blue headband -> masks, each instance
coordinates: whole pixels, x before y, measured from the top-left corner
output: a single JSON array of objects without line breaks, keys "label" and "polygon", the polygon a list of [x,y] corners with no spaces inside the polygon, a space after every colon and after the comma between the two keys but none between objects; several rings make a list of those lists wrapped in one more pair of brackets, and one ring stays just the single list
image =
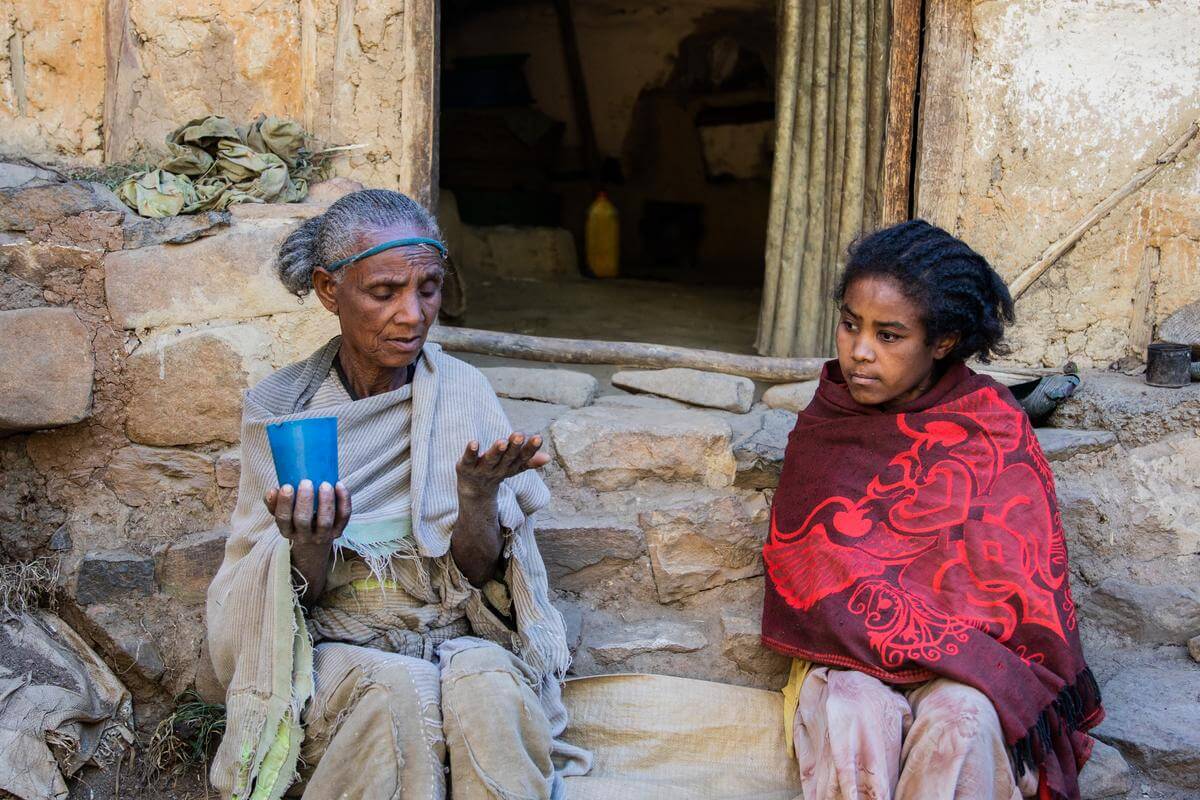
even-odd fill
[{"label": "blue headband", "polygon": [[415,237],[389,241],[375,246],[355,255],[337,261],[325,268],[327,272],[332,272],[338,269],[392,248],[411,245],[428,245],[437,249],[444,260],[448,255],[448,251],[443,243],[431,238]]}]

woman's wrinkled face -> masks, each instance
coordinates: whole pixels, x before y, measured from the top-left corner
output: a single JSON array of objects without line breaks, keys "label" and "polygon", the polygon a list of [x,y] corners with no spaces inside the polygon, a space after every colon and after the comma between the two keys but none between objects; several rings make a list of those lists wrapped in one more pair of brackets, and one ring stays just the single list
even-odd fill
[{"label": "woman's wrinkled face", "polygon": [[[444,269],[440,255],[432,247],[412,245],[392,248],[342,268],[343,274],[338,281],[321,271],[314,275],[314,288],[327,309],[338,316],[343,339],[342,346],[356,359],[362,359],[379,369],[397,369],[406,367],[415,361],[439,312]],[[429,232],[401,226],[363,235],[358,244],[358,253],[390,240],[429,236]]]},{"label": "woman's wrinkled face", "polygon": [[840,311],[840,318],[836,338],[838,361],[852,398],[862,405],[879,406],[885,410],[918,397],[934,385],[936,362],[948,354],[957,340],[957,336],[947,336],[936,342],[929,343],[921,309],[904,294],[896,281],[888,277],[868,276],[856,280],[847,286]]}]

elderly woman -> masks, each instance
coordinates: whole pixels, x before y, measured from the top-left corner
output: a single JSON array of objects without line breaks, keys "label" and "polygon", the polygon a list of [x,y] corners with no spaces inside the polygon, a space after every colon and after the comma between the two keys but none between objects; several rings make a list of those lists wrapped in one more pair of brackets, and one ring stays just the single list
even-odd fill
[{"label": "elderly woman", "polygon": [[[249,798],[442,798],[450,782],[455,798],[560,798],[563,775],[586,773],[589,755],[556,740],[567,724],[559,687],[569,659],[561,615],[550,604],[545,570],[535,544],[530,516],[548,502],[548,491],[534,471],[548,461],[539,437],[513,432],[488,383],[478,371],[425,341],[439,309],[446,251],[434,221],[424,209],[400,193],[371,190],[351,193],[289,235],[279,250],[278,270],[285,287],[302,297],[311,290],[338,319],[342,333],[307,359],[276,372],[246,394],[242,432],[242,477],[225,560],[208,593],[208,635],[216,674],[227,686],[228,728],[212,768],[212,779],[224,797]],[[318,416],[338,417],[340,481],[277,487],[265,429],[268,423]]]}]

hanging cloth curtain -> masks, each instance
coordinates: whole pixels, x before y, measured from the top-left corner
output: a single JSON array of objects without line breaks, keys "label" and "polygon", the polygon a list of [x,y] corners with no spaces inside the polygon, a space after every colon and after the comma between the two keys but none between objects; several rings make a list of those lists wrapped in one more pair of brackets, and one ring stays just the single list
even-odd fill
[{"label": "hanging cloth curtain", "polygon": [[780,0],[776,146],[768,230],[763,298],[756,347],[761,354],[776,356],[824,356],[833,354],[834,309],[830,296],[848,244],[863,231],[876,227],[881,219],[891,0]]}]

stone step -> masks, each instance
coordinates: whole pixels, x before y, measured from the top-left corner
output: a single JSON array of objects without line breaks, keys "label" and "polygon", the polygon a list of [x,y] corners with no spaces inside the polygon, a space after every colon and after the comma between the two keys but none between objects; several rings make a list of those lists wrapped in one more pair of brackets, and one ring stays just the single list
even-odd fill
[{"label": "stone step", "polygon": [[577,408],[589,405],[595,397],[598,389],[598,379],[587,373],[569,370],[548,368],[492,367],[480,370],[491,384],[493,389],[500,397],[518,400],[531,400]]},{"label": "stone step", "polygon": [[553,442],[559,458],[570,480],[603,491],[625,488],[643,479],[693,481],[713,488],[733,484],[736,466],[731,446],[731,429],[723,420],[704,412],[687,410],[631,409],[614,412],[613,407],[594,406],[572,411],[556,420],[551,427]]},{"label": "stone step", "polygon": [[1095,739],[1091,756],[1078,776],[1081,800],[1107,800],[1111,798],[1125,798],[1132,787],[1129,765],[1117,749]]},{"label": "stone step", "polygon": [[1171,666],[1163,668],[1147,667],[1130,668],[1119,672],[1101,688],[1107,717],[1092,733],[1097,737],[1119,748],[1130,761],[1156,779],[1186,788],[1200,790],[1200,726],[1197,715],[1200,704],[1200,668]]},{"label": "stone step", "polygon": [[709,642],[700,624],[691,622],[662,619],[648,619],[635,622],[625,622],[615,621],[607,625],[594,627],[585,623],[584,645],[597,662],[610,665],[626,661],[637,656],[666,653],[685,653],[697,651],[707,646]]},{"label": "stone step", "polygon": [[611,377],[612,385],[634,391],[654,394],[683,402],[695,406],[718,409],[738,413],[745,413],[751,409],[755,389],[753,380],[743,377],[685,368],[672,368],[657,370],[620,371]]},{"label": "stone step", "polygon": [[1194,432],[1200,425],[1200,383],[1177,389],[1147,386],[1142,376],[1130,376],[1113,372],[1087,372],[1073,396],[1062,403],[1049,420],[1055,428],[1111,431],[1125,445],[1140,446],[1173,433],[1183,431]]}]

